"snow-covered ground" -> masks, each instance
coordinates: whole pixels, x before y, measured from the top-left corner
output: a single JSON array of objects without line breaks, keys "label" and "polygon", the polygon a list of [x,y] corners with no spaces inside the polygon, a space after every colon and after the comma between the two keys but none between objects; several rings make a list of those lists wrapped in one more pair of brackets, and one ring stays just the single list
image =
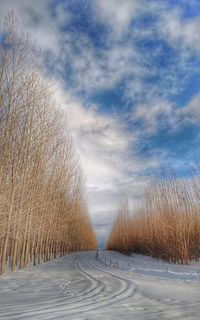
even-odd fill
[{"label": "snow-covered ground", "polygon": [[133,254],[131,257],[122,255],[119,253],[111,251],[102,251],[99,255],[99,260],[106,265],[126,271],[129,271],[135,274],[154,277],[158,278],[169,279],[176,281],[182,280],[187,282],[200,283],[200,262],[194,262],[189,265],[181,265],[172,263],[168,263],[164,261],[155,259],[151,257],[146,256],[137,254]]},{"label": "snow-covered ground", "polygon": [[197,274],[198,264],[194,263],[190,266],[180,266],[164,263],[151,258],[138,255],[127,257],[115,252],[103,251],[99,253],[99,259],[95,258],[95,252],[89,252],[75,253],[65,257],[54,260],[36,267],[30,267],[24,270],[6,274],[0,277],[0,320],[16,320],[65,319],[88,320],[95,319],[100,320],[121,319],[151,320],[188,319],[200,319],[200,282]]}]

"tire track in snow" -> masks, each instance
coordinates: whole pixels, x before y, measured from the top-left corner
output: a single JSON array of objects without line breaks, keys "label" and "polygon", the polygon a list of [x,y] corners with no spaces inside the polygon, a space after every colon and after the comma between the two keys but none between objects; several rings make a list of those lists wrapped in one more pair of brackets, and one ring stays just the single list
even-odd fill
[{"label": "tire track in snow", "polygon": [[[28,302],[16,306],[12,304],[12,300],[7,307],[1,305],[1,291],[0,294],[0,320],[57,320],[86,319],[90,320],[97,319],[124,319],[150,320],[187,319],[191,320],[200,318],[195,316],[200,314],[200,303],[196,302],[183,304],[183,301],[175,299],[157,299],[144,290],[145,280],[149,286],[150,281],[153,289],[155,284],[148,277],[145,279],[129,273],[114,269],[114,270],[94,258],[94,253],[76,253],[54,262],[47,264],[47,268],[39,266],[30,271],[26,270],[25,276],[22,271],[23,281],[16,282],[16,287],[20,289],[20,283],[22,289],[26,288],[26,277],[34,277],[35,273],[42,277],[35,282],[31,280],[30,287],[26,294],[29,298]],[[35,294],[39,293],[41,288],[45,290],[45,285],[49,290],[53,290],[52,294],[42,301],[37,303],[32,303]],[[62,291],[57,290],[61,281],[63,284]],[[56,277],[56,274],[60,276],[59,280],[55,281],[51,276]],[[44,272],[47,269],[49,273],[49,279]],[[163,286],[168,282],[162,281]],[[69,279],[70,287],[67,286]],[[187,308],[191,309],[188,314]],[[37,289],[37,292],[33,291]]]},{"label": "tire track in snow", "polygon": [[[188,309],[194,308],[194,306],[197,310],[191,313],[199,314],[200,312],[200,302],[192,303],[184,302],[184,303],[178,300],[174,299],[155,299],[146,295],[145,295],[138,290],[137,289],[138,296],[140,293],[140,299],[146,300],[145,303],[145,308],[142,310],[144,311],[150,307],[151,311],[147,313],[150,317],[150,313],[152,315],[154,320],[155,315],[157,314],[160,316],[162,313],[162,317],[165,316],[169,319],[169,307],[173,308],[173,309],[172,313],[177,316],[181,316],[180,320],[181,319],[184,319],[184,313],[187,313]],[[108,266],[106,266],[99,261],[100,260],[95,260],[90,258],[90,261],[94,261],[92,265],[96,268],[101,269],[103,265],[106,270],[107,271],[103,270],[101,271],[108,274],[111,276],[116,275],[114,276],[118,277],[120,272],[120,276],[121,278],[121,274],[120,271],[116,270],[112,270],[112,272],[110,271]],[[126,276],[126,278],[133,282],[134,284],[134,278],[130,277],[129,273],[125,272]],[[136,300],[136,304],[133,300],[132,305],[133,311],[134,309],[134,304],[137,310],[138,306],[138,300]],[[168,282],[164,280],[163,285]],[[187,318],[189,320],[194,318]],[[158,310],[161,309],[162,307],[162,310]],[[136,282],[135,285],[137,285]]]},{"label": "tire track in snow", "polygon": [[[29,306],[26,305],[17,307],[14,307],[20,310],[17,313],[15,310],[15,317],[19,315],[20,315],[20,319],[28,319],[29,314],[35,312],[38,316],[42,314],[44,310],[45,314],[46,313],[48,308],[48,312],[54,310],[58,309],[60,310],[64,307],[65,310],[67,305],[68,305],[72,306],[68,308],[68,310],[75,309],[77,309],[77,303],[79,307],[83,305],[88,305],[85,302],[101,293],[104,289],[105,288],[105,284],[103,284],[97,279],[91,276],[86,272],[85,272],[79,268],[80,261],[75,261],[74,268],[75,270],[79,272],[85,276],[90,280],[91,284],[90,288],[87,288],[87,290],[83,290],[77,293],[75,297],[67,297],[65,296],[62,298],[49,301],[44,305],[37,304]],[[1,312],[2,316],[7,317],[8,317],[10,320],[13,315],[13,311],[9,313],[8,309],[5,310],[4,311],[1,307]],[[8,308],[12,311],[12,307]]]},{"label": "tire track in snow", "polygon": [[[23,312],[19,311],[16,313],[15,311],[15,318],[20,315],[20,319],[26,319],[34,313],[40,318],[44,313],[47,315],[47,307],[48,309],[48,313],[52,311],[59,311],[59,313],[66,312],[67,310],[67,314],[71,313],[76,314],[85,311],[85,312],[97,309],[98,308],[102,308],[108,305],[119,302],[119,300],[115,300],[115,298],[121,296],[123,293],[123,299],[125,299],[129,296],[133,294],[133,290],[130,287],[130,283],[118,277],[114,279],[117,280],[117,286],[119,289],[117,292],[105,295],[100,297],[99,294],[105,290],[106,286],[105,281],[100,280],[91,275],[92,272],[94,272],[93,267],[88,262],[84,255],[83,259],[78,258],[80,261],[74,265],[76,271],[80,271],[80,273],[92,280],[92,287],[87,292],[83,293],[83,298],[78,300],[76,298],[71,301],[70,302],[70,307],[66,307],[69,303],[66,299],[60,300],[51,301],[50,306],[49,305],[41,307],[37,305],[33,308],[27,305],[26,311],[23,307]],[[3,312],[2,316],[12,319],[13,313],[9,312]],[[98,297],[95,302],[94,297]],[[93,301],[89,302],[88,303],[88,299]],[[86,265],[82,266],[82,262]],[[87,272],[84,270],[87,269]],[[122,297],[119,299],[122,300]],[[99,275],[102,276],[102,274]]]}]

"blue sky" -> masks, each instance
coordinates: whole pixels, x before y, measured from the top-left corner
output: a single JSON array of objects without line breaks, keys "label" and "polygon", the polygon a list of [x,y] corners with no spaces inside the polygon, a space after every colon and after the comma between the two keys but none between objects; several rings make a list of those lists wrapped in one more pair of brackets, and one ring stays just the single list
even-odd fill
[{"label": "blue sky", "polygon": [[200,159],[200,79],[199,75],[200,65],[200,0],[86,0],[42,1],[20,0],[0,0],[0,15],[1,21],[8,10],[14,10],[18,18],[21,30],[30,33],[44,53],[45,57],[44,68],[51,77],[56,89],[56,98],[62,107],[66,109],[69,123],[86,180],[86,188],[89,208],[94,226],[100,241],[105,239],[116,212],[120,196],[126,193],[133,207],[144,190],[149,173],[154,173],[161,164],[172,163],[181,174],[193,166],[193,162]]}]

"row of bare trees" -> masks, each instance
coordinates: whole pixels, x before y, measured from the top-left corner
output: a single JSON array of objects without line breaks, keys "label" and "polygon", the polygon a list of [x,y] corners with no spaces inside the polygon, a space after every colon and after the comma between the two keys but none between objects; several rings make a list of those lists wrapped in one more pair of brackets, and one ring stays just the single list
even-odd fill
[{"label": "row of bare trees", "polygon": [[78,162],[75,156],[70,135],[66,128],[66,120],[63,114],[52,100],[52,96],[49,89],[40,72],[40,59],[37,52],[28,35],[22,34],[16,31],[16,23],[14,15],[10,14],[5,18],[4,31],[0,40],[0,273],[5,272],[6,265],[11,267],[11,270],[24,267],[31,261],[35,264],[48,260],[71,251],[92,249],[96,247],[96,239],[87,214],[87,209],[84,198],[81,175]]},{"label": "row of bare trees", "polygon": [[119,213],[113,225],[105,248],[120,251],[128,254],[132,252],[140,253],[150,255],[168,261],[178,263],[187,264],[192,260],[198,260],[200,257],[200,182],[198,174],[192,178],[178,178],[172,168],[162,170],[162,174],[157,178],[151,180],[150,185],[136,211],[132,214],[129,213],[127,201],[124,201],[120,208]]}]

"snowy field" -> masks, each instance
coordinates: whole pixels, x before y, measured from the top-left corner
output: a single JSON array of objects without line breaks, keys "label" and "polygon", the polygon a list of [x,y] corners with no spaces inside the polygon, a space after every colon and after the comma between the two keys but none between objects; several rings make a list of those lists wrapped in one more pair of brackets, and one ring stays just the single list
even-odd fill
[{"label": "snowy field", "polygon": [[164,263],[151,258],[138,255],[127,257],[115,252],[101,251],[97,260],[94,252],[75,253],[65,257],[54,260],[36,267],[30,267],[25,270],[7,274],[0,277],[0,320],[18,320],[63,319],[68,320],[73,319],[80,320],[133,319],[137,320],[144,319],[152,320],[179,319],[200,319],[200,282],[198,278],[198,264],[194,263],[190,266],[180,266]]}]

